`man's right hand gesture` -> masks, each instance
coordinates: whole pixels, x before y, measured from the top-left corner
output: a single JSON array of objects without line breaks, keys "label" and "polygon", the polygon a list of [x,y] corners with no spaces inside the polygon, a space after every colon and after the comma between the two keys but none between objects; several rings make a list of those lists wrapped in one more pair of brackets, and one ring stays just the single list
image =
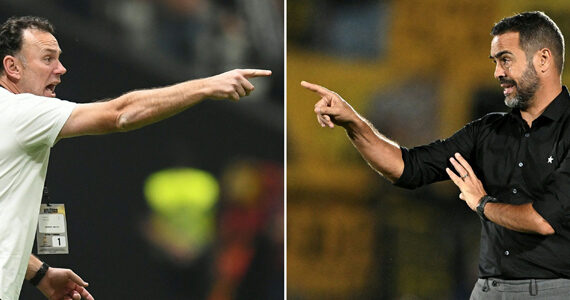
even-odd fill
[{"label": "man's right hand gesture", "polygon": [[323,127],[327,126],[334,129],[334,124],[345,127],[349,124],[355,122],[359,117],[355,110],[338,94],[322,86],[304,81],[302,81],[300,85],[318,94],[322,98],[315,104],[315,108],[314,110],[317,115],[317,122]]},{"label": "man's right hand gesture", "polygon": [[318,85],[302,81],[300,85],[318,94],[321,98],[315,105],[315,111],[319,124],[323,127],[327,126],[333,129],[335,124],[345,128],[348,136],[354,145],[371,167],[394,183],[403,173],[404,165],[400,148],[398,144],[390,140],[381,134],[373,127],[371,123],[362,117],[341,97],[336,93]]},{"label": "man's right hand gesture", "polygon": [[236,69],[217,75],[208,78],[208,89],[206,93],[207,96],[216,99],[230,99],[236,101],[242,97],[247,96],[254,90],[254,86],[248,81],[249,78],[270,76],[273,73],[269,70],[251,69]]}]

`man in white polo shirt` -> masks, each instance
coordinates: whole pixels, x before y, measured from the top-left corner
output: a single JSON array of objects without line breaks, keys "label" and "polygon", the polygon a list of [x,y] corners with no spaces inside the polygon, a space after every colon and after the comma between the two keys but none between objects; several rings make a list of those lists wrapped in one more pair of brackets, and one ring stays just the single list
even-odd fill
[{"label": "man in white polo shirt", "polygon": [[59,59],[61,52],[52,26],[47,20],[36,17],[14,17],[7,20],[0,28],[0,55],[2,62],[0,77],[0,300],[17,300],[24,280],[28,280],[50,299],[94,299],[84,287],[88,284],[70,270],[50,267],[31,254],[37,223],[42,193],[47,171],[50,149],[59,139],[77,136],[101,134],[136,129],[172,116],[207,98],[240,100],[239,98],[248,95],[254,88],[247,78],[262,76],[270,76],[271,70],[235,70],[207,78],[188,81],[167,87],[130,92],[110,101],[81,104],[56,99],[55,89],[66,70]]}]

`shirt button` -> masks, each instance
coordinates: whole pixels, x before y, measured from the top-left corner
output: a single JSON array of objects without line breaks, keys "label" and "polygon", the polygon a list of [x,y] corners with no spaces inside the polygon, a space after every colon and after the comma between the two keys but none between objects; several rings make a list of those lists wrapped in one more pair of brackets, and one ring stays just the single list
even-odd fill
[{"label": "shirt button", "polygon": [[525,135],[524,136],[528,138],[530,135],[529,133],[525,133]]},{"label": "shirt button", "polygon": [[514,195],[515,194],[517,193],[517,189],[515,188],[514,187],[512,191]]},{"label": "shirt button", "polygon": [[510,253],[507,249],[504,253],[507,257]]},{"label": "shirt button", "polygon": [[518,165],[519,167],[523,167],[524,163],[523,165],[523,162],[519,162]]},{"label": "shirt button", "polygon": [[493,287],[497,287],[499,284],[497,281],[493,280],[491,284],[492,284]]}]

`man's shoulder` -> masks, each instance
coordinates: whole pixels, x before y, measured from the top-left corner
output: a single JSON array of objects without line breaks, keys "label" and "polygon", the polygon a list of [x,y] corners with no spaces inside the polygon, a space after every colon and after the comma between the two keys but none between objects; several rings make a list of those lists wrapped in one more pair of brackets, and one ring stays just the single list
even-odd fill
[{"label": "man's shoulder", "polygon": [[77,103],[67,101],[56,98],[52,98],[26,93],[14,94],[5,90],[0,92],[0,113],[3,123],[10,124],[19,124],[33,120],[43,120],[47,123],[50,123],[49,119],[57,119],[61,116],[67,118]]},{"label": "man's shoulder", "polygon": [[41,99],[46,97],[44,97],[35,95],[28,93],[22,93],[16,94],[9,91],[3,88],[0,88],[0,100],[8,101],[12,100],[12,101],[16,100],[37,99]]},{"label": "man's shoulder", "polygon": [[483,125],[487,125],[495,123],[498,121],[501,121],[509,118],[510,114],[506,112],[490,112],[492,113],[488,113],[481,117],[471,122],[473,124]]},{"label": "man's shoulder", "polygon": [[468,123],[463,129],[474,133],[481,134],[489,133],[506,128],[512,128],[513,123],[514,119],[512,113],[504,112],[492,112],[484,115],[483,116]]},{"label": "man's shoulder", "polygon": [[68,101],[57,98],[46,97],[29,93],[23,93],[15,94],[9,91],[0,88],[0,101],[7,105],[26,105],[30,106],[45,105],[58,105],[61,103],[73,103]]}]

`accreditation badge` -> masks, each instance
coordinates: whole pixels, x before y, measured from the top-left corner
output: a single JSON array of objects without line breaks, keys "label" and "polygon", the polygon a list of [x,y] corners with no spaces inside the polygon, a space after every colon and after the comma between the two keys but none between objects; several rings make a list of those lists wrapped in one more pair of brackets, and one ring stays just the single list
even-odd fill
[{"label": "accreditation badge", "polygon": [[41,204],[38,222],[37,239],[37,254],[69,254],[65,209],[64,204]]}]

